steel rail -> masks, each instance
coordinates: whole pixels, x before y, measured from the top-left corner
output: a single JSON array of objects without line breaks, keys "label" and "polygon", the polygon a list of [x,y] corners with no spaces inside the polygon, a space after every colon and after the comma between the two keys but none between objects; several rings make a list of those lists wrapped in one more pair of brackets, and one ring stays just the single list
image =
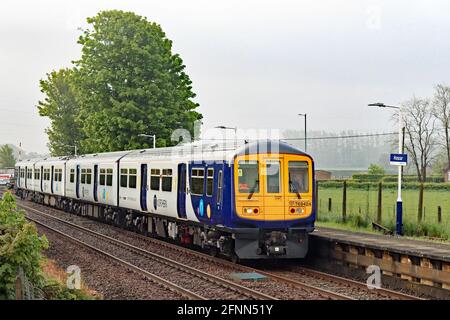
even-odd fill
[{"label": "steel rail", "polygon": [[162,278],[128,262],[116,257],[105,251],[95,247],[87,243],[73,237],[42,222],[27,216],[26,219],[31,221],[45,228],[74,242],[98,253],[138,273],[148,278],[152,281],[161,285],[171,290],[175,291],[188,298],[194,300],[205,300],[207,299],[191,291],[181,287],[176,284]]},{"label": "steel rail", "polygon": [[88,233],[98,238],[106,240],[119,246],[133,251],[144,256],[150,257],[155,260],[184,272],[188,273],[201,278],[205,280],[215,282],[215,283],[249,297],[264,300],[279,300],[276,298],[271,296],[254,290],[219,277],[202,271],[173,260],[122,241],[102,234],[78,225],[53,216],[33,208],[21,204],[17,206],[30,211],[31,211],[69,226]]}]

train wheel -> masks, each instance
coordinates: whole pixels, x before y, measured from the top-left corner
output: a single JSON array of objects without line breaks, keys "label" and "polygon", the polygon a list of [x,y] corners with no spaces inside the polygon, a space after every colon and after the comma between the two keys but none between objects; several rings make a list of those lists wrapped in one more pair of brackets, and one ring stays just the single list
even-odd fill
[{"label": "train wheel", "polygon": [[232,253],[231,259],[232,263],[238,264],[240,261],[239,257],[234,253],[233,255]]}]

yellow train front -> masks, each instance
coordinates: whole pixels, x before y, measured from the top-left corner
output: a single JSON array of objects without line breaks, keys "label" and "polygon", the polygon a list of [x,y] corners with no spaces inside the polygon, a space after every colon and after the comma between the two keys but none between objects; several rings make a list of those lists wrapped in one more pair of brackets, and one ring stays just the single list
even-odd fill
[{"label": "yellow train front", "polygon": [[312,157],[300,150],[282,142],[266,141],[260,141],[247,145],[236,153],[233,160],[232,169],[233,182],[232,203],[233,212],[229,226],[233,231],[235,252],[240,259],[285,258],[303,258],[308,252],[308,234],[314,230],[315,215],[314,164]]}]

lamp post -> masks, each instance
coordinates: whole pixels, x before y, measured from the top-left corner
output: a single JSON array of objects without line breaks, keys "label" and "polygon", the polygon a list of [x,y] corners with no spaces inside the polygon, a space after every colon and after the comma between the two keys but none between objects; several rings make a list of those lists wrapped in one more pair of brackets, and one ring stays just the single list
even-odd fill
[{"label": "lamp post", "polygon": [[153,139],[153,147],[155,150],[156,146],[156,135],[142,134],[138,134],[139,137],[148,137]]},{"label": "lamp post", "polygon": [[76,158],[77,154],[77,146],[76,145],[72,146],[73,145],[67,145],[67,147],[75,148],[74,149],[74,155]]},{"label": "lamp post", "polygon": [[234,135],[235,139],[234,140],[234,145],[236,149],[237,145],[237,127],[233,127],[221,126],[217,126],[214,128],[226,130],[228,129],[230,130],[234,130]]},{"label": "lamp post", "polygon": [[[398,167],[398,194],[396,210],[396,235],[403,235],[403,225],[402,218],[403,210],[401,193],[402,173],[402,167],[400,164]],[[372,103],[367,106],[385,108],[397,109],[399,114],[398,125],[399,130],[398,135],[398,143],[399,141],[398,149],[398,153],[401,154],[403,153],[403,141],[402,137],[403,135],[402,114],[402,110],[401,106],[397,106],[387,105],[383,103],[377,102],[379,103]]]},{"label": "lamp post", "polygon": [[304,129],[305,145],[305,153],[307,150],[307,115],[305,112],[304,114],[300,113],[297,115],[305,117],[304,118]]}]

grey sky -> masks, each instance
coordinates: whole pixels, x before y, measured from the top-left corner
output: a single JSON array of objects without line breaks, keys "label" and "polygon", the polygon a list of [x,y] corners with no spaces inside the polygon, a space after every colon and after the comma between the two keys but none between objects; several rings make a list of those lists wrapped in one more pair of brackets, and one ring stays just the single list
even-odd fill
[{"label": "grey sky", "polygon": [[368,1],[356,0],[334,1],[226,1],[196,0],[126,1],[6,1],[0,3],[0,143],[21,143],[26,151],[47,152],[47,138],[43,130],[49,123],[37,115],[36,105],[41,96],[38,83],[47,72],[67,66],[80,56],[80,47],[76,41],[81,32],[77,28],[86,26],[85,18],[105,9],[130,10],[160,24],[174,44],[174,51],[181,55],[191,78],[204,119],[204,128],[223,125],[253,128],[303,129],[303,123],[296,113],[309,113],[308,125],[311,130],[379,132],[396,130],[394,124],[389,122],[390,113],[386,110],[366,108],[367,103],[379,100],[392,104],[401,102],[414,94],[421,96],[431,95],[436,83],[450,83],[450,1]]}]

